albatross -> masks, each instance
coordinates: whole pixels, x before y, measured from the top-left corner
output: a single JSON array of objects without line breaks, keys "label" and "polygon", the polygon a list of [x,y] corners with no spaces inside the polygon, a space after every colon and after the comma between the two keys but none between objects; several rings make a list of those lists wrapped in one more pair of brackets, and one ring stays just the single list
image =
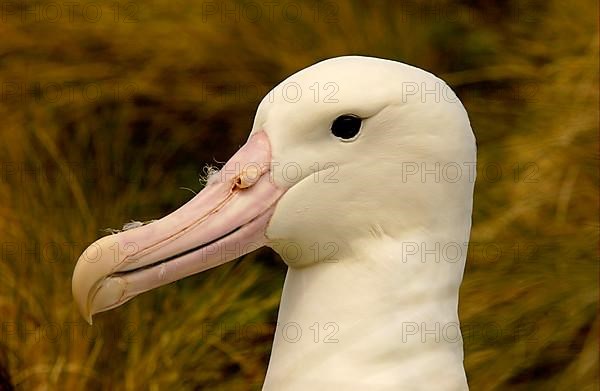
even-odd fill
[{"label": "albatross", "polygon": [[202,191],[174,212],[149,224],[100,238],[86,249],[75,266],[71,291],[83,317],[91,323],[92,315],[121,305],[139,294],[230,261],[265,245],[274,249],[288,266],[264,390],[468,390],[458,314],[458,294],[463,275],[471,224],[476,143],[466,111],[454,92],[439,78],[419,68],[391,60],[358,56],[330,58],[297,72],[276,86],[259,104],[248,140],[219,171],[211,175]]}]

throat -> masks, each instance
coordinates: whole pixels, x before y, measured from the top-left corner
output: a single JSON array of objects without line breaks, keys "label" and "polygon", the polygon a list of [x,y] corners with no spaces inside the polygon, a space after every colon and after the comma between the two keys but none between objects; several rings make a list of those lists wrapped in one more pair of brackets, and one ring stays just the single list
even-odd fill
[{"label": "throat", "polygon": [[396,390],[400,389],[423,390],[438,389],[459,390],[468,389],[463,367],[462,341],[457,312],[458,292],[464,261],[449,264],[407,261],[403,262],[397,247],[385,252],[380,248],[370,252],[379,256],[350,258],[299,269],[289,268],[282,296],[274,342],[264,390],[342,389],[347,390]]}]

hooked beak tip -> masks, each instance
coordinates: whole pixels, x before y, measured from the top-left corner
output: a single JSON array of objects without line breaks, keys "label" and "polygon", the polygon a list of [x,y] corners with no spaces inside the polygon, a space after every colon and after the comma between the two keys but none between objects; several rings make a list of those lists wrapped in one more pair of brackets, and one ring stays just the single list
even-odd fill
[{"label": "hooked beak tip", "polygon": [[82,265],[80,265],[81,258],[83,258],[83,254],[75,268],[74,274],[72,280],[72,294],[77,308],[79,312],[86,322],[90,325],[92,325],[92,313],[90,309],[89,301],[89,297],[90,289],[85,289],[89,287],[85,287],[83,283],[87,280],[81,278],[83,274]]},{"label": "hooked beak tip", "polygon": [[73,296],[75,297],[76,305],[80,314],[89,325],[92,325],[93,321],[92,320],[92,313],[87,306],[86,306],[77,299],[79,299],[74,292]]}]

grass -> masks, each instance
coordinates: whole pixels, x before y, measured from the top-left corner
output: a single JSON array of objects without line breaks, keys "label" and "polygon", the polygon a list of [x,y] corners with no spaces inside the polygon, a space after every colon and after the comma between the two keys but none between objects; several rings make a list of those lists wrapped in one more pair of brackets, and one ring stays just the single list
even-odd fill
[{"label": "grass", "polygon": [[[117,227],[130,219],[147,220],[166,214],[191,197],[181,186],[199,190],[198,176],[203,165],[225,160],[246,137],[258,101],[279,79],[322,58],[351,53],[380,56],[415,64],[439,74],[453,86],[467,107],[479,144],[479,166],[471,247],[461,295],[460,312],[465,335],[466,369],[473,390],[598,389],[598,46],[597,5],[594,1],[504,2],[383,2],[376,5],[358,1],[325,3],[335,8],[314,9],[314,3],[299,1],[303,16],[293,21],[279,13],[253,22],[244,16],[233,22],[179,1],[155,1],[144,3],[121,3],[116,20],[113,2],[93,2],[104,11],[97,24],[76,12],[71,22],[64,17],[57,22],[5,14],[0,25],[0,73],[2,81],[0,170],[0,362],[17,389],[257,389],[264,378],[284,269],[277,257],[266,250],[247,256],[243,260],[154,291],[97,318],[91,330],[78,315],[70,293],[70,278],[77,255],[107,227]],[[29,2],[27,7],[43,7],[45,2]]]}]

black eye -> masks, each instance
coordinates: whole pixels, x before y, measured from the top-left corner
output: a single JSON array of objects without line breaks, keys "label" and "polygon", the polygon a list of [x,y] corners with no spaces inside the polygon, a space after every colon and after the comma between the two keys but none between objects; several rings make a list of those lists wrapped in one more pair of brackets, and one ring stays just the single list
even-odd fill
[{"label": "black eye", "polygon": [[349,114],[345,115],[342,115],[335,119],[331,126],[331,130],[333,135],[342,139],[347,140],[351,139],[356,136],[359,132],[361,127],[362,119],[356,115]]}]

